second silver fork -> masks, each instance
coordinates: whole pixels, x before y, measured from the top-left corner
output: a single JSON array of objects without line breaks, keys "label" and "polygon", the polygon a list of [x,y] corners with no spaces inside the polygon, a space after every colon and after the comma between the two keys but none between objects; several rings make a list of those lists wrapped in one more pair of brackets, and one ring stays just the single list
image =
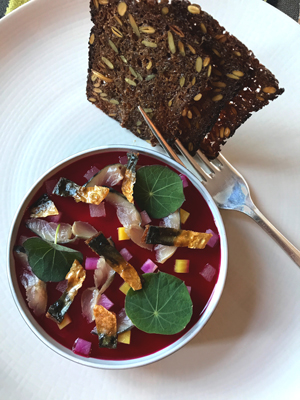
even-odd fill
[{"label": "second silver fork", "polygon": [[[252,201],[248,184],[243,177],[221,154],[214,161],[209,161],[201,151],[197,150],[197,157],[199,157],[199,163],[190,155],[178,139],[174,142],[180,152],[188,162],[197,172],[202,182],[214,200],[217,206],[221,209],[234,210],[239,211],[249,216],[273,238],[279,245],[291,258],[300,268],[300,251],[283,236],[258,209]],[[138,108],[149,127],[169,156],[182,165],[185,166],[177,155],[164,139],[142,108]]]}]

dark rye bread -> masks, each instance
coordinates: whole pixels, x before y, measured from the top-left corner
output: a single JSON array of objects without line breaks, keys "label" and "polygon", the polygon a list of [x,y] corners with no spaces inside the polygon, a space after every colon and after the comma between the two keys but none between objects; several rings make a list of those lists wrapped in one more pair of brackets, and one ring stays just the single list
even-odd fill
[{"label": "dark rye bread", "polygon": [[87,96],[89,100],[106,113],[141,138],[155,141],[137,109],[140,104],[171,145],[177,136],[192,154],[200,147],[211,159],[218,154],[220,147],[250,115],[251,111],[256,111],[283,92],[273,75],[257,61],[249,50],[233,36],[229,35],[219,23],[197,6],[183,0],[173,0],[171,4],[152,1],[141,1],[91,0],[91,15],[94,25],[91,32],[89,50],[89,66],[87,88]]},{"label": "dark rye bread", "polygon": [[[229,137],[233,136],[237,128],[245,122],[250,117],[252,113],[259,110],[283,93],[285,89],[279,88],[277,79],[267,68],[258,61],[250,50],[242,43],[233,36],[228,33],[223,27],[208,14],[204,13],[203,18],[206,25],[210,27],[207,33],[213,38],[221,43],[226,45],[229,51],[234,53],[243,60],[244,69],[248,71],[247,76],[244,76],[243,84],[241,89],[224,107],[220,113],[217,121],[200,145],[201,150],[210,158],[215,158]],[[224,81],[224,75],[219,73],[217,65],[214,65],[212,76],[219,81]]]}]

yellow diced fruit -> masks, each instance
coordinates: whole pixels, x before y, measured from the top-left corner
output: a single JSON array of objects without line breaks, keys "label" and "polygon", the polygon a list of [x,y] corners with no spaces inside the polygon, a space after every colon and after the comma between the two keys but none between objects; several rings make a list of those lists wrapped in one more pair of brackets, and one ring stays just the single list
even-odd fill
[{"label": "yellow diced fruit", "polygon": [[180,220],[183,225],[187,220],[190,215],[190,213],[181,208],[180,209]]},{"label": "yellow diced fruit", "polygon": [[59,329],[61,330],[67,326],[68,324],[72,322],[72,321],[68,314],[65,314],[64,318],[61,323],[58,324]]},{"label": "yellow diced fruit", "polygon": [[117,341],[124,344],[130,344],[131,334],[131,330],[128,330],[128,331],[120,333],[118,336]]},{"label": "yellow diced fruit", "polygon": [[125,294],[125,296],[130,288],[130,285],[126,282],[124,282],[119,289],[119,290]]},{"label": "yellow diced fruit", "polygon": [[188,273],[189,271],[189,260],[183,260],[177,259],[175,262],[175,266],[174,271],[177,273]]},{"label": "yellow diced fruit", "polygon": [[118,230],[118,240],[120,241],[125,240],[129,240],[130,238],[127,234],[124,227],[119,227]]}]

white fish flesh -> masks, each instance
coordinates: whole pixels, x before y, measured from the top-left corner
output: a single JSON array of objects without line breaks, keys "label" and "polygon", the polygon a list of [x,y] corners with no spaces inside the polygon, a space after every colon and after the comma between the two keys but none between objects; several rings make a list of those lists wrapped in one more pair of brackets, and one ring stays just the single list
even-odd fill
[{"label": "white fish flesh", "polygon": [[118,314],[117,317],[117,334],[119,334],[127,331],[131,329],[135,326],[127,315],[125,311],[125,308],[122,308]]},{"label": "white fish flesh", "polygon": [[120,222],[124,227],[128,227],[132,225],[141,225],[142,219],[138,211],[135,206],[131,203],[121,194],[113,190],[106,196],[105,201],[106,201],[116,207],[117,216]]},{"label": "white fish flesh", "polygon": [[48,298],[47,293],[46,283],[40,280],[32,271],[31,267],[29,266],[28,259],[26,253],[19,251],[15,253],[16,255],[21,262],[22,266],[21,282],[26,292],[26,299],[28,303],[29,308],[32,309],[33,313],[38,316],[45,314],[47,306],[47,302]]},{"label": "white fish flesh", "polygon": [[144,243],[141,239],[144,233],[144,228],[139,225],[132,225],[129,227],[125,228],[125,231],[132,241],[140,247],[151,251],[153,250],[153,245]]},{"label": "white fish flesh", "polygon": [[94,287],[90,288],[88,288],[82,293],[81,298],[81,307],[83,316],[85,317],[89,324],[90,323],[95,319],[93,312],[94,307],[97,303],[99,300],[101,295],[98,289]]},{"label": "white fish flesh", "polygon": [[109,286],[112,282],[114,278],[116,272],[106,263],[104,257],[100,257],[97,264],[97,268],[94,272],[94,277],[95,287],[88,288],[82,293],[81,298],[81,305],[82,313],[89,323],[95,319],[93,310],[95,305],[97,305],[100,299],[101,295]]},{"label": "white fish flesh", "polygon": [[103,293],[109,286],[112,282],[114,278],[116,271],[112,269],[103,256],[101,256],[98,261],[97,263],[97,267],[94,272],[94,280],[95,286],[96,288],[100,288],[100,293]]},{"label": "white fish flesh", "polygon": [[125,173],[126,168],[124,165],[120,164],[114,164],[106,167],[101,170],[90,179],[84,186],[88,187],[97,186],[107,186],[111,187],[116,185],[123,180]]},{"label": "white fish flesh", "polygon": [[[163,263],[173,255],[177,249],[177,247],[175,246],[167,246],[160,244],[156,245],[155,245],[154,249],[156,253],[156,260],[157,262],[162,264]],[[163,219],[163,226],[176,229],[180,229],[180,214],[179,210],[178,210]]]},{"label": "white fish flesh", "polygon": [[79,238],[84,239],[88,239],[97,233],[97,231],[93,226],[86,222],[79,221],[75,221],[72,226],[72,231],[73,235]]},{"label": "white fish flesh", "polygon": [[43,239],[54,243],[57,228],[60,224],[59,231],[57,237],[57,243],[66,243],[70,241],[72,237],[72,225],[65,223],[61,223],[49,222],[45,220],[41,219],[32,219],[34,218],[26,220],[26,226],[33,232]]}]

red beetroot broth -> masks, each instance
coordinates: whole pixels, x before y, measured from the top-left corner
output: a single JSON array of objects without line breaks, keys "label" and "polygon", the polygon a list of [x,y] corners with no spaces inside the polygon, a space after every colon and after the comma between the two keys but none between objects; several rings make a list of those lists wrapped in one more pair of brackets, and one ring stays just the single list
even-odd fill
[{"label": "red beetroot broth", "polygon": [[[71,350],[77,337],[93,342],[90,357],[108,360],[124,360],[133,359],[152,354],[172,344],[182,336],[198,321],[208,304],[218,279],[221,253],[219,241],[213,248],[207,247],[202,250],[193,250],[185,248],[178,248],[174,255],[162,265],[155,261],[155,252],[142,249],[129,240],[119,242],[117,228],[121,226],[116,216],[115,208],[106,202],[106,217],[94,218],[90,217],[89,205],[84,203],[76,203],[73,198],[65,198],[54,195],[49,195],[62,215],[61,221],[72,224],[75,220],[88,222],[107,237],[111,236],[118,251],[125,246],[134,257],[129,261],[141,275],[140,269],[144,262],[149,258],[158,265],[158,270],[175,275],[185,282],[187,286],[191,286],[191,296],[193,303],[193,314],[190,322],[184,330],[174,335],[158,335],[144,333],[136,328],[132,328],[130,345],[119,343],[117,349],[98,348],[98,337],[90,332],[96,323],[88,324],[81,313],[81,294],[86,288],[94,286],[93,277],[94,271],[86,271],[86,278],[83,285],[68,311],[72,322],[60,331],[54,322],[44,316],[37,317],[30,311],[40,326],[56,341]],[[183,188],[186,200],[181,207],[192,214],[181,228],[204,232],[208,229],[218,232],[213,216],[205,200],[195,187],[190,182],[187,188]],[[114,151],[93,155],[89,155],[65,167],[47,179],[48,181],[65,177],[81,185],[86,182],[84,175],[91,167],[96,166],[99,170],[110,164],[119,163],[119,157],[124,156],[124,152]],[[110,310],[117,313],[124,307],[125,296],[119,289],[123,281],[117,273],[113,282],[104,294],[115,304]],[[56,289],[57,283],[51,282],[47,283],[48,301],[47,307],[54,303],[62,294]],[[96,256],[86,244],[80,239],[76,244],[67,244],[66,246],[80,250],[85,258]],[[184,274],[174,273],[175,259],[185,259],[190,260],[189,272]],[[217,271],[211,282],[207,282],[199,273],[207,263],[211,264]],[[24,221],[30,216],[27,208],[17,234],[18,241],[21,236],[29,237],[33,236],[32,232],[25,227]],[[165,165],[165,163],[145,155],[140,155],[138,165]],[[22,273],[22,268],[16,257],[16,265],[19,287],[26,302],[25,290],[20,281]],[[46,191],[45,182],[32,200],[31,205]],[[152,220],[151,224],[158,225],[160,220]],[[119,191],[120,186],[113,187]]]}]

